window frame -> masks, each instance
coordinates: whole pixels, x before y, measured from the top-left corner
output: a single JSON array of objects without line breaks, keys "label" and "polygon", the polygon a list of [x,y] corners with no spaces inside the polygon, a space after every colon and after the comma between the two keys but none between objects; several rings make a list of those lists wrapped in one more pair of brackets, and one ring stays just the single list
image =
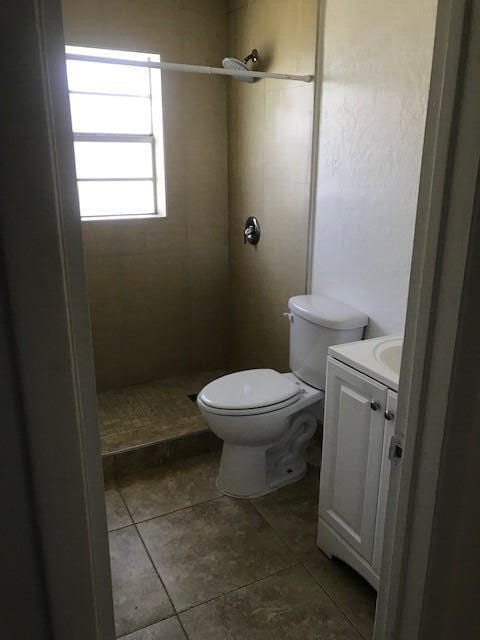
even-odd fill
[{"label": "window frame", "polygon": [[[150,133],[85,132],[75,131],[72,124],[73,142],[145,143],[150,145],[152,165],[151,177],[111,177],[81,178],[76,175],[77,191],[81,182],[123,182],[148,182],[152,184],[153,192],[153,212],[149,211],[138,213],[113,213],[83,214],[80,206],[81,220],[101,220],[151,218],[163,218],[167,216],[166,207],[166,185],[164,147],[163,108],[161,76],[160,69],[149,67],[141,67],[147,69],[149,90],[147,94],[142,95],[137,93],[78,90],[72,90],[68,87],[68,95],[92,95],[114,97],[137,98],[147,98],[149,102],[150,122]],[[155,54],[66,45],[66,60],[73,59],[70,55],[85,55],[99,57],[99,64],[108,64],[108,59],[112,60],[112,65],[124,60],[138,60],[146,62],[160,62],[160,54]],[[84,60],[85,63],[98,64],[92,60]]]}]

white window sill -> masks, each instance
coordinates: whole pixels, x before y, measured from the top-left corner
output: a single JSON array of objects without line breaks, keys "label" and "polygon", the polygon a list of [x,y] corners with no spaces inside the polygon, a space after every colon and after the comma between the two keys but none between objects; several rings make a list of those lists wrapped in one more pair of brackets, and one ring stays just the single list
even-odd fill
[{"label": "white window sill", "polygon": [[112,220],[119,221],[131,221],[136,220],[155,219],[164,220],[168,217],[162,214],[147,214],[143,215],[124,215],[116,216],[112,215],[104,216],[93,216],[81,217],[81,223],[112,221]]}]

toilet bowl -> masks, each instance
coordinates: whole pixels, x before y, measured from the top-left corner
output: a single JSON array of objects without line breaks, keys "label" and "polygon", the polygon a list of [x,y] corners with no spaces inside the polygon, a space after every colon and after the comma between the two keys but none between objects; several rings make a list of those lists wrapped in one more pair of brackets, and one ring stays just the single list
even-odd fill
[{"label": "toilet bowl", "polygon": [[300,479],[306,472],[305,451],[322,418],[327,354],[328,346],[361,339],[363,330],[368,321],[366,316],[334,300],[318,296],[297,296],[289,300],[290,340],[290,364],[292,372],[280,373],[271,369],[252,369],[227,375],[215,380],[202,389],[197,398],[197,404],[210,429],[224,441],[217,483],[218,488],[227,495],[242,498],[258,497]]},{"label": "toilet bowl", "polygon": [[211,430],[224,441],[217,485],[222,492],[235,497],[258,497],[296,480],[304,475],[306,468],[304,452],[315,432],[322,414],[323,392],[307,385],[290,373],[282,374],[270,369],[256,369],[235,373],[216,380],[205,387],[196,400],[200,410]]}]

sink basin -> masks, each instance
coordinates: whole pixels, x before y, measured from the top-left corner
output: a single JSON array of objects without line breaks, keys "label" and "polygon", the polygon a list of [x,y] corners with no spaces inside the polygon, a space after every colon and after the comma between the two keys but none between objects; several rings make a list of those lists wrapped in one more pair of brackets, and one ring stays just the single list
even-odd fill
[{"label": "sink basin", "polygon": [[389,339],[377,345],[374,349],[374,356],[377,360],[380,363],[392,370],[395,374],[399,375],[402,355],[403,340],[400,338],[396,339]]},{"label": "sink basin", "polygon": [[337,345],[329,347],[329,356],[336,359],[385,385],[397,392],[402,357],[403,339],[402,334],[394,334],[350,343]]}]

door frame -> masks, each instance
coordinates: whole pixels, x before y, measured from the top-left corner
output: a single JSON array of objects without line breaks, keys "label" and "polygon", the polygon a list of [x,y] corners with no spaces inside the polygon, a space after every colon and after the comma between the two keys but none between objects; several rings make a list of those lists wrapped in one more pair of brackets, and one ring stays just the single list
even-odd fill
[{"label": "door frame", "polygon": [[[466,303],[475,285],[475,275],[466,270],[472,255],[480,249],[480,234],[472,232],[472,224],[478,216],[478,174],[480,153],[480,0],[439,0],[431,82],[427,117],[400,383],[396,431],[405,438],[402,464],[392,464],[379,596],[374,635],[374,640],[453,637],[430,634],[434,620],[443,617],[428,607],[433,589],[450,593],[445,576],[453,570],[446,557],[440,559],[435,541],[442,529],[478,517],[476,509],[457,511],[452,505],[448,521],[440,510],[446,487],[451,485],[455,466],[449,458],[452,430],[460,426],[450,419],[456,410],[454,389],[468,384],[473,372],[456,366],[465,332],[472,337],[471,350],[478,353],[480,331],[469,331],[479,317],[467,313]],[[468,591],[458,584],[456,601],[469,603]],[[471,478],[480,483],[478,464],[470,466]],[[463,441],[465,461],[473,461],[469,455],[469,439]],[[441,611],[446,625],[450,606]],[[462,428],[473,427],[467,417]],[[436,585],[430,579],[436,566]],[[471,621],[463,616],[465,625]]]},{"label": "door frame", "polygon": [[68,99],[61,4],[59,0],[20,0],[1,4],[3,82],[6,88],[0,101],[0,127],[2,133],[0,239],[1,294],[0,345],[7,358],[2,360],[2,414],[7,420],[0,431],[7,436],[8,450],[2,448],[1,483],[12,509],[13,522],[2,523],[2,551],[8,551],[10,612],[0,615],[0,636],[15,640],[30,637],[82,640],[113,640],[115,636],[103,480],[99,443],[94,369],[80,219],[73,152],[73,140]]},{"label": "door frame", "polygon": [[[60,4],[58,0],[22,0],[0,7],[6,28],[3,43],[4,80],[10,91],[1,100],[3,128],[1,237],[7,320],[0,325],[0,338],[7,343],[12,366],[5,372],[5,386],[17,414],[10,424],[18,427],[23,465],[13,465],[13,456],[5,464],[13,497],[25,486],[26,522],[34,533],[36,558],[26,558],[23,549],[12,544],[9,548],[21,574],[35,569],[38,589],[38,619],[47,629],[42,637],[113,640],[114,634],[103,487],[98,439],[93,362],[67,94]],[[465,374],[457,364],[465,353],[461,339],[470,327],[468,297],[476,276],[466,269],[480,244],[478,234],[469,234],[474,213],[478,165],[478,138],[480,109],[479,78],[480,0],[440,0],[419,202],[400,389],[397,428],[405,433],[405,458],[392,474],[375,639],[427,637],[432,596],[425,588],[431,583],[435,552],[442,548],[435,538],[445,502],[444,480],[452,470],[445,445],[452,437],[451,415],[454,392]],[[473,487],[480,467],[471,456],[466,456]],[[21,617],[23,584],[13,584]],[[468,332],[478,344],[480,332]],[[391,507],[398,496],[398,510]]]}]

